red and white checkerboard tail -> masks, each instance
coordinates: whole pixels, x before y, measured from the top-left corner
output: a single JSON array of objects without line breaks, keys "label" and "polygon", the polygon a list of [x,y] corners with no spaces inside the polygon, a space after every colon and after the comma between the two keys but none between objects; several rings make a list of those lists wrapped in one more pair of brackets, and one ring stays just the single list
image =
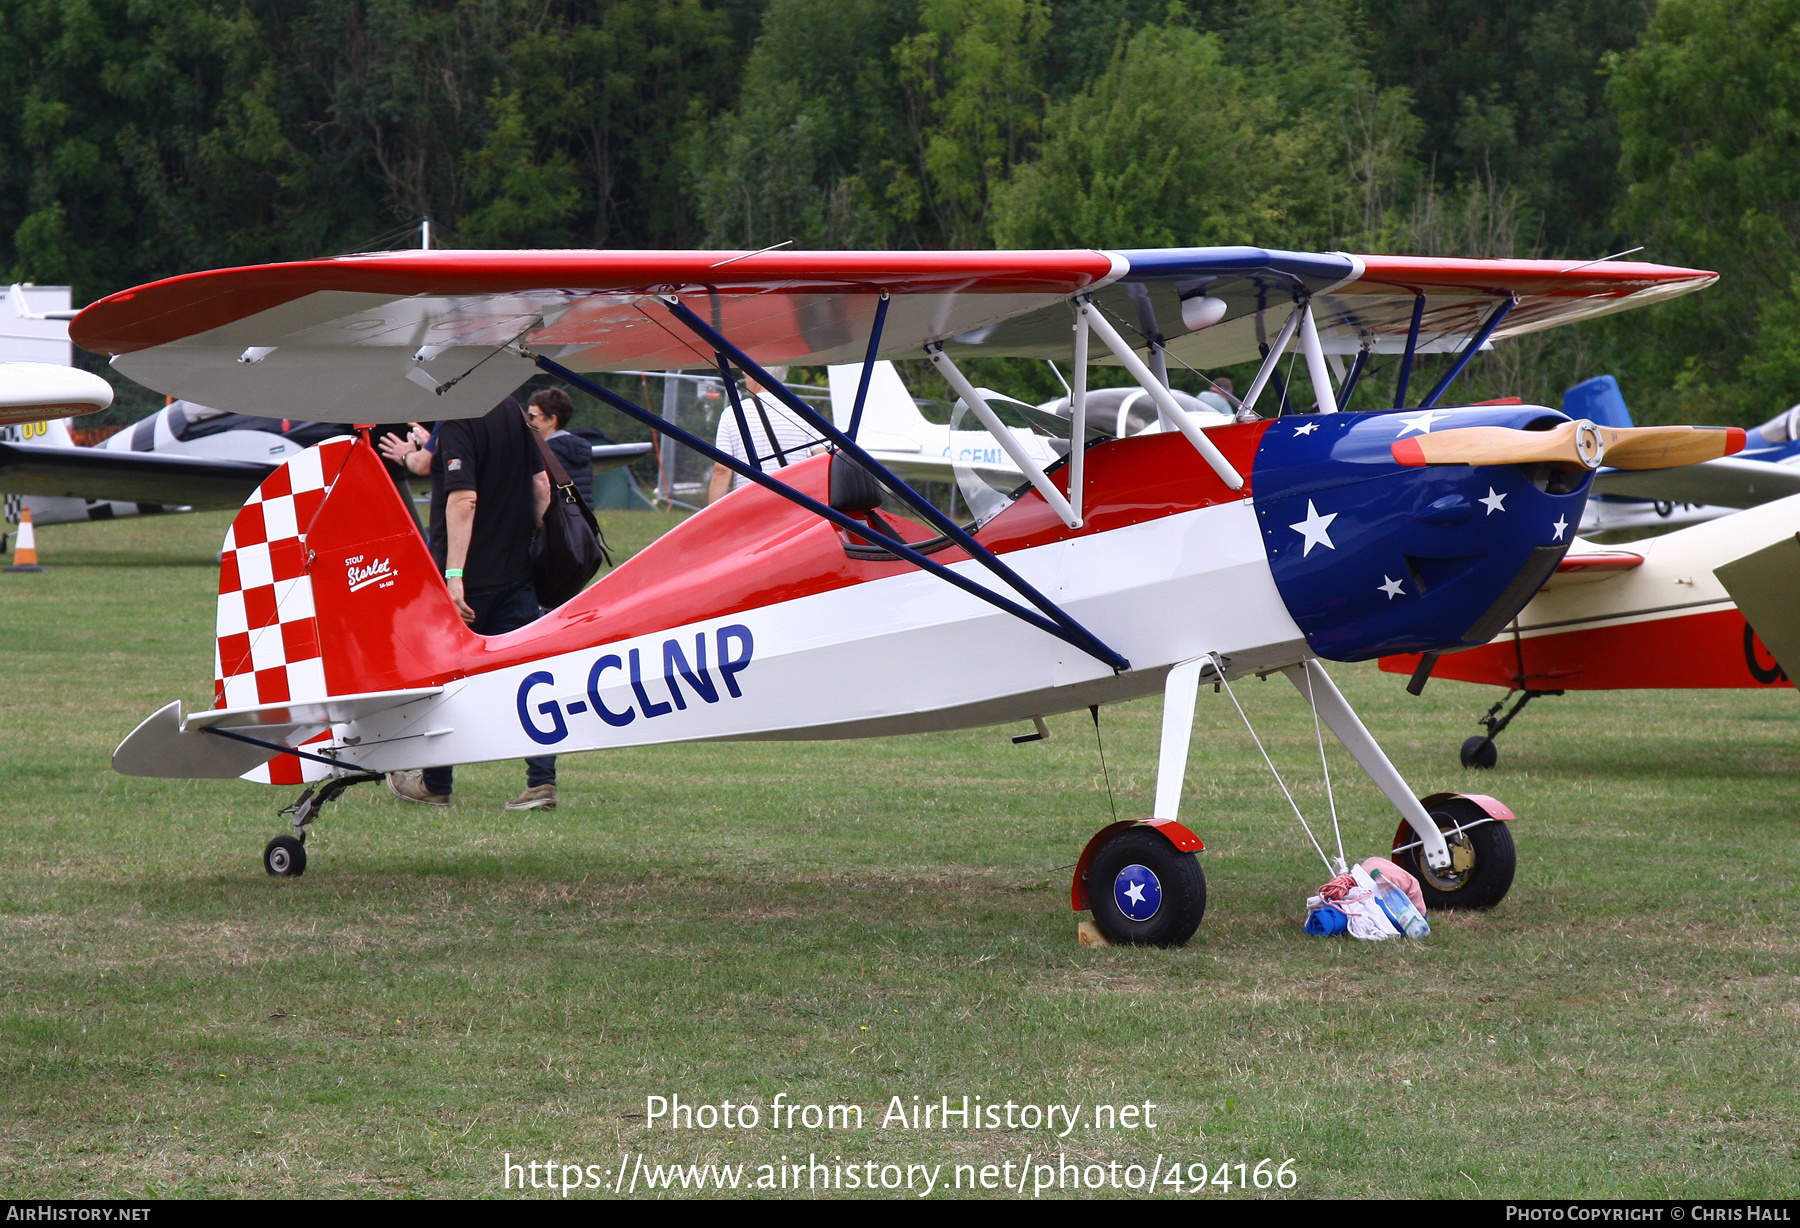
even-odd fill
[{"label": "red and white checkerboard tail", "polygon": [[[440,684],[461,674],[466,651],[477,641],[460,619],[411,516],[372,447],[352,437],[339,437],[305,450],[272,474],[248,500],[225,538],[222,555],[215,658],[215,707],[236,708]],[[326,777],[331,769],[283,753],[244,778],[286,785]],[[323,743],[332,737],[328,728],[308,740]]]}]

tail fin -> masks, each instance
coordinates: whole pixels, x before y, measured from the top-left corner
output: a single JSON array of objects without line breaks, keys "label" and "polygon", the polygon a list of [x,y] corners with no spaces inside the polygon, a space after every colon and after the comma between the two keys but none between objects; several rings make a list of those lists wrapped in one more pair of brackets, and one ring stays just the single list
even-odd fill
[{"label": "tail fin", "polygon": [[[920,441],[932,430],[931,425],[919,410],[891,361],[883,360],[874,364],[859,434],[889,436],[901,440]],[[841,431],[848,429],[864,364],[848,364],[829,367],[828,372],[834,423]]]},{"label": "tail fin", "polygon": [[1593,378],[1569,388],[1564,394],[1563,411],[1572,418],[1584,418],[1603,426],[1627,428],[1635,425],[1615,378],[1609,374]]},{"label": "tail fin", "polygon": [[[222,548],[215,665],[215,707],[232,708],[397,689],[441,683],[456,675],[474,636],[461,621],[406,507],[370,444],[347,436],[330,439],[293,456],[261,484],[235,519]],[[288,784],[317,773],[282,755],[250,776]]]}]

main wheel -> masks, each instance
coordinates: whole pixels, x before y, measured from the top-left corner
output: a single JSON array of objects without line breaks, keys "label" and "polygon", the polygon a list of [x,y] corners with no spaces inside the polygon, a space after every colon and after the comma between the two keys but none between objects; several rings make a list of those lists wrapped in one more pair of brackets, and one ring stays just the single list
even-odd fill
[{"label": "main wheel", "polygon": [[1204,875],[1195,853],[1178,851],[1166,837],[1150,827],[1134,827],[1119,832],[1098,850],[1088,868],[1088,891],[1094,922],[1108,941],[1116,945],[1178,946],[1186,943],[1201,923],[1207,902]]},{"label": "main wheel", "polygon": [[[1508,824],[1491,820],[1477,804],[1465,798],[1453,798],[1434,805],[1428,812],[1445,836],[1452,858],[1451,865],[1441,870],[1428,867],[1421,847],[1393,853],[1394,862],[1417,878],[1428,909],[1485,909],[1494,907],[1508,894],[1516,870],[1516,850]],[[1396,834],[1395,849],[1416,842],[1417,834],[1404,822]]]},{"label": "main wheel", "polygon": [[1493,769],[1497,762],[1497,747],[1490,737],[1476,736],[1468,739],[1461,745],[1460,756],[1462,765],[1465,769],[1470,768]]},{"label": "main wheel", "polygon": [[284,834],[273,837],[265,847],[262,860],[266,871],[270,876],[285,877],[299,877],[305,872],[307,860],[303,842],[294,836]]}]

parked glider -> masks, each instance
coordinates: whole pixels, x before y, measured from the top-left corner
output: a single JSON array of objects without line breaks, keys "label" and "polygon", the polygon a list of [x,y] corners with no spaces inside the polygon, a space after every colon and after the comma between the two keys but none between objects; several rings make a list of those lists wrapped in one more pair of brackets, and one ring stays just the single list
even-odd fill
[{"label": "parked glider", "polygon": [[[176,400],[92,447],[76,446],[66,418],[0,429],[0,489],[30,508],[37,526],[167,512],[238,508],[282,463],[317,443],[342,433],[338,424],[274,419],[219,410]],[[651,451],[650,443],[592,443],[596,472],[615,468]],[[105,388],[104,380],[75,371]]]},{"label": "parked glider", "polygon": [[[742,474],[752,483],[689,519],[575,599],[516,633],[482,638],[463,625],[365,436],[326,441],[289,460],[253,494],[225,539],[213,709],[189,714],[175,701],[145,720],[114,752],[123,774],[319,782],[287,809],[295,828],[264,849],[270,873],[300,873],[306,824],[343,789],[389,770],[674,741],[843,738],[996,724],[1164,692],[1154,816],[1104,828],[1080,855],[1071,896],[1115,942],[1178,943],[1191,936],[1205,908],[1198,838],[1177,819],[1198,686],[1277,672],[1287,676],[1402,816],[1397,855],[1417,866],[1434,905],[1490,907],[1510,886],[1515,854],[1499,801],[1447,794],[1415,798],[1319,664],[1482,643],[1511,620],[1564,557],[1600,458],[1649,467],[1730,453],[1743,432],[1652,427],[1608,432],[1542,407],[1436,408],[1452,380],[1489,340],[1656,301],[1710,284],[1713,274],[1645,264],[1459,260],[1197,248],[1118,252],[419,252],[190,274],[101,300],[76,319],[73,337],[137,380],[184,398],[355,422],[372,403],[418,418],[478,415],[536,371],[550,373]],[[825,365],[925,355],[1025,475],[1001,508],[956,524],[859,446],[865,385],[843,430],[767,375],[767,364]],[[836,449],[771,474],[729,457],[582,374],[626,367],[702,368],[753,375]],[[1049,468],[1024,451],[956,365],[967,354],[1068,361],[1072,390],[1068,454]],[[1304,361],[1318,413],[1202,429],[1156,375],[1171,360],[1202,367],[1265,358],[1242,403],[1252,410],[1291,343]],[[1412,413],[1337,413],[1372,351],[1401,353],[1400,402],[1417,352],[1457,356]],[[1122,366],[1154,402],[1167,431],[1119,438],[1087,421],[1089,358]],[[1331,353],[1355,355],[1341,387],[1330,378]],[[1470,515],[1467,509],[1498,498],[1504,514]]]}]

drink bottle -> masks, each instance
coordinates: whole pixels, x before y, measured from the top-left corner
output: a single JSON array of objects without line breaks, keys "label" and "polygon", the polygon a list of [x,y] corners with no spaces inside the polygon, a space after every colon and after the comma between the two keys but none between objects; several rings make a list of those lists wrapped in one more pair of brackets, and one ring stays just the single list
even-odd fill
[{"label": "drink bottle", "polygon": [[1368,872],[1374,884],[1378,900],[1396,923],[1408,937],[1419,938],[1429,934],[1430,928],[1426,919],[1413,904],[1406,894],[1383,875],[1378,868]]}]

